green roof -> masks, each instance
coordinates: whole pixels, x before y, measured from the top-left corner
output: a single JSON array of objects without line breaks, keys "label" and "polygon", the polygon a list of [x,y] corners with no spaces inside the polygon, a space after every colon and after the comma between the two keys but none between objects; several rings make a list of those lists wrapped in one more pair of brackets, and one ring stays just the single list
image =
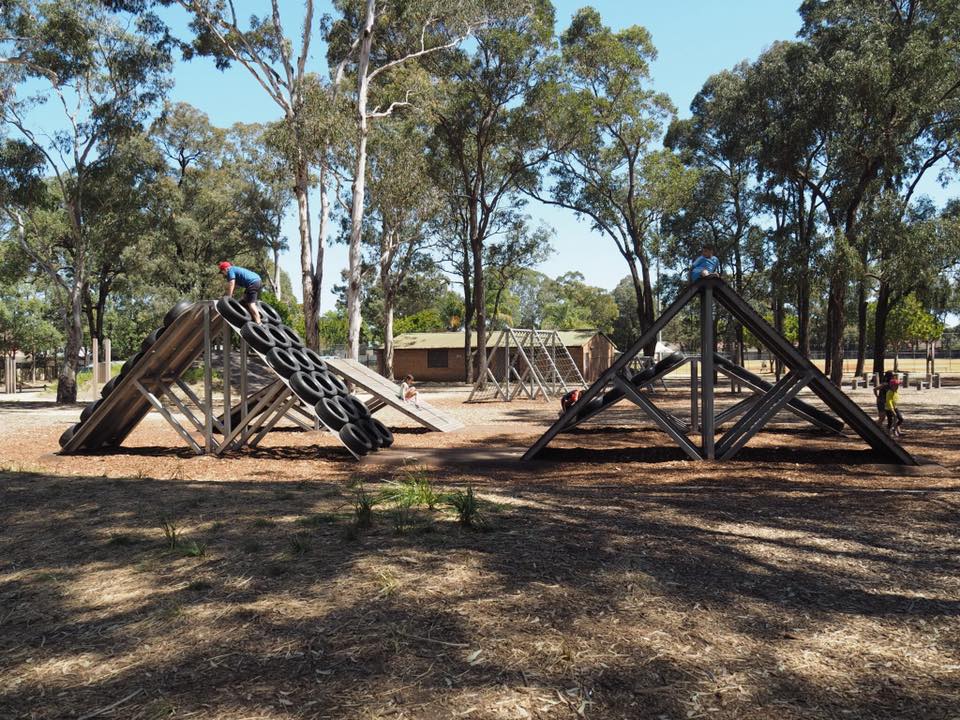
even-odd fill
[{"label": "green roof", "polygon": [[[460,332],[434,332],[430,333],[407,333],[399,335],[394,338],[394,349],[456,349],[464,347],[464,334]],[[580,347],[587,344],[599,331],[590,329],[577,329],[579,330],[558,331],[558,336],[565,347]],[[500,336],[500,330],[488,332],[487,347],[492,347]],[[476,345],[477,336],[475,331],[472,335],[472,346]]]}]

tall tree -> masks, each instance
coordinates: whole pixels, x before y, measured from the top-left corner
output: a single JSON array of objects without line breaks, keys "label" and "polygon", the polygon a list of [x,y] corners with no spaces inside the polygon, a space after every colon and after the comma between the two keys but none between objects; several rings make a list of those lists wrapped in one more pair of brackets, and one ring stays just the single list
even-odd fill
[{"label": "tall tree", "polygon": [[472,52],[459,51],[434,73],[445,78],[435,116],[434,147],[440,177],[449,189],[450,216],[463,254],[455,260],[463,280],[465,304],[464,337],[467,382],[486,375],[486,353],[477,353],[478,366],[474,368],[471,342],[473,328],[477,331],[477,348],[485,347],[488,328],[485,267],[487,240],[509,225],[510,214],[523,203],[518,196],[521,188],[534,186],[541,168],[553,151],[545,144],[543,118],[550,105],[554,84],[545,67],[551,51],[554,11],[548,0],[537,0],[529,12],[500,16],[475,35],[476,47]]},{"label": "tall tree", "polygon": [[[637,300],[638,320],[643,331],[653,323],[655,316],[651,264],[663,217],[677,210],[690,195],[697,175],[685,169],[674,153],[651,150],[674,111],[668,97],[649,89],[649,66],[656,54],[649,32],[641,26],[632,26],[616,32],[604,25],[598,12],[590,7],[578,11],[567,30],[561,35],[565,89],[560,119],[564,126],[578,130],[575,141],[558,150],[551,172],[553,183],[549,195],[537,194],[544,202],[568,208],[589,219],[593,228],[612,239],[629,268]],[[646,350],[653,354],[653,342]]]},{"label": "tall tree", "polygon": [[438,0],[362,0],[336,0],[335,6],[342,16],[330,29],[328,56],[332,59],[345,57],[356,82],[354,101],[356,136],[350,211],[351,224],[348,254],[347,309],[349,329],[348,354],[352,359],[358,356],[361,319],[362,264],[361,247],[366,196],[367,146],[372,122],[392,115],[397,109],[411,106],[431,86],[426,77],[418,71],[418,61],[438,52],[456,47],[475,30],[489,22],[485,3],[466,0],[451,3]]},{"label": "tall tree", "polygon": [[[221,70],[236,62],[246,69],[281,111],[287,132],[291,158],[290,177],[297,205],[303,308],[305,323],[305,340],[310,347],[318,347],[317,321],[319,317],[326,227],[321,226],[317,247],[314,254],[309,201],[311,159],[326,158],[326,153],[317,151],[316,140],[308,135],[308,98],[311,84],[320,84],[306,69],[312,40],[317,28],[313,0],[304,0],[302,23],[297,43],[287,37],[281,16],[279,0],[271,0],[271,13],[266,17],[251,16],[246,26],[242,26],[232,3],[226,4],[217,0],[161,0],[167,4],[175,2],[191,14],[195,38],[186,48],[186,56],[211,55]],[[332,95],[343,75],[341,65],[335,68],[333,85],[323,91]],[[321,165],[321,203],[325,200],[326,184],[325,165]],[[322,220],[329,216],[323,209]]]},{"label": "tall tree", "polygon": [[[5,101],[0,106],[0,122],[18,134],[31,154],[43,156],[43,173],[53,173],[53,192],[64,216],[63,233],[54,235],[36,233],[32,206],[6,207],[15,223],[20,244],[37,266],[62,291],[64,302],[65,357],[58,385],[57,402],[73,402],[76,397],[76,374],[83,337],[82,320],[85,289],[89,280],[91,241],[90,176],[109,161],[125,139],[140,133],[143,123],[165,92],[170,64],[169,50],[154,16],[145,13],[119,23],[98,5],[74,0],[53,4],[29,3],[29,20],[22,23],[17,40],[19,55],[25,59],[0,81]],[[31,108],[49,98],[62,110],[64,129],[51,135],[44,134],[28,119]],[[43,86],[33,94],[17,98],[16,90]]]}]

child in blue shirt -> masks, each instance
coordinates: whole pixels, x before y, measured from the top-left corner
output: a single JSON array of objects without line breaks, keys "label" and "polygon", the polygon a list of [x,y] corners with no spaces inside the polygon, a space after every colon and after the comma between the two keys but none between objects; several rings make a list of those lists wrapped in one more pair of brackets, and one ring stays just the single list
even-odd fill
[{"label": "child in blue shirt", "polygon": [[232,297],[237,284],[245,290],[243,301],[256,324],[261,324],[261,317],[257,303],[262,287],[261,277],[257,273],[242,267],[233,265],[227,261],[223,261],[218,264],[220,274],[226,279],[225,296]]},{"label": "child in blue shirt", "polygon": [[714,255],[714,246],[705,243],[702,250],[702,254],[694,261],[690,274],[690,281],[695,282],[703,277],[711,276],[719,276],[720,263],[718,258]]}]

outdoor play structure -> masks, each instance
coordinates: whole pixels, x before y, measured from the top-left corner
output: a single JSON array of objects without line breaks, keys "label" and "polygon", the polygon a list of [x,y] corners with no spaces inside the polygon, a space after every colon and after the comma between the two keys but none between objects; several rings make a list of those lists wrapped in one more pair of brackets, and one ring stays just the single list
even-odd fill
[{"label": "outdoor play structure", "polygon": [[[889,436],[817,368],[718,277],[707,277],[689,285],[630,349],[621,355],[541,437],[524,453],[523,460],[534,459],[558,435],[603,412],[625,397],[634,403],[693,460],[731,459],[781,410],[786,409],[826,432],[841,433],[845,423],[864,440],[884,459],[898,463],[916,465],[916,460]],[[719,304],[766,346],[790,370],[773,385],[713,352],[715,302]],[[697,297],[700,303],[700,356],[672,354],[642,372],[632,373],[629,365],[672,319]],[[660,409],[642,390],[686,363],[690,365],[690,420],[686,421]],[[751,391],[748,397],[720,413],[714,413],[715,373],[722,374]],[[798,393],[807,386],[835,413],[836,417],[797,399]],[[739,418],[717,439],[716,429],[735,418]],[[700,432],[699,446],[687,436]]]},{"label": "outdoor play structure", "polygon": [[[79,421],[59,438],[63,454],[118,447],[152,408],[157,411],[195,453],[219,455],[247,444],[254,448],[284,417],[304,429],[327,429],[357,458],[393,443],[393,433],[372,414],[384,407],[391,406],[431,430],[449,432],[464,427],[458,420],[421,401],[418,407],[400,399],[400,387],[356,362],[322,357],[306,347],[269,304],[259,303],[263,325],[254,324],[245,306],[230,297],[216,301],[180,302],[167,313],[163,325],[144,340],[140,352],[126,362],[118,376],[105,384],[100,399],[84,408]],[[196,364],[202,369],[203,385],[199,395],[182,376]],[[223,413],[216,414],[214,395],[214,369],[221,370]],[[370,396],[365,403],[349,391],[348,384]],[[234,391],[238,393],[238,403],[233,402]]]},{"label": "outdoor play structure", "polygon": [[500,331],[495,343],[487,348],[487,372],[477,380],[468,398],[468,402],[477,402],[497,400],[510,402],[519,395],[534,399],[541,397],[545,400],[561,396],[573,388],[581,388],[585,386],[584,378],[556,330],[521,329],[508,327]]}]

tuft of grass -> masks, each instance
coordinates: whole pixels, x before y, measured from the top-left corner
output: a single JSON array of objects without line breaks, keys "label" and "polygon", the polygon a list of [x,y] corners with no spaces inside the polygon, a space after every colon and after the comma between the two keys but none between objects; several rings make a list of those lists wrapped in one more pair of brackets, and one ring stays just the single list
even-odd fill
[{"label": "tuft of grass", "polygon": [[253,526],[259,528],[269,528],[275,526],[276,523],[272,520],[264,518],[258,518],[252,522]]},{"label": "tuft of grass", "polygon": [[380,588],[377,596],[385,597],[395,594],[399,588],[399,581],[387,570],[378,570],[378,577]]},{"label": "tuft of grass", "polygon": [[300,558],[311,550],[308,538],[305,534],[297,533],[288,537],[288,542],[287,553],[292,558]]},{"label": "tuft of grass", "polygon": [[207,544],[204,542],[191,541],[185,544],[181,548],[182,555],[189,557],[204,557],[206,553]]},{"label": "tuft of grass", "polygon": [[407,505],[399,504],[391,512],[391,516],[395,534],[400,535],[406,534],[413,527],[413,513],[411,508]]},{"label": "tuft of grass", "polygon": [[111,533],[107,544],[113,546],[129,546],[136,543],[136,539],[135,539],[129,535],[121,533]]},{"label": "tuft of grass", "polygon": [[163,533],[166,545],[170,549],[175,549],[180,541],[180,531],[169,517],[165,516],[160,516],[159,521],[159,526]]},{"label": "tuft of grass", "polygon": [[391,481],[387,482],[388,488],[381,493],[382,500],[410,507],[424,506],[433,511],[442,499],[433,486],[427,474],[426,468],[418,466],[407,470],[403,479],[399,481]]},{"label": "tuft of grass", "polygon": [[472,486],[468,486],[466,491],[457,491],[448,495],[447,501],[457,514],[458,521],[462,526],[477,529],[488,529],[489,525],[487,520],[480,508],[480,502],[476,495]]},{"label": "tuft of grass", "polygon": [[187,590],[195,592],[201,592],[209,590],[213,587],[211,583],[205,580],[198,579],[190,582],[187,586]]},{"label": "tuft of grass", "polygon": [[373,514],[377,499],[368,493],[366,491],[362,484],[357,487],[354,503],[354,521],[358,529],[363,529],[371,527],[373,523]]}]

